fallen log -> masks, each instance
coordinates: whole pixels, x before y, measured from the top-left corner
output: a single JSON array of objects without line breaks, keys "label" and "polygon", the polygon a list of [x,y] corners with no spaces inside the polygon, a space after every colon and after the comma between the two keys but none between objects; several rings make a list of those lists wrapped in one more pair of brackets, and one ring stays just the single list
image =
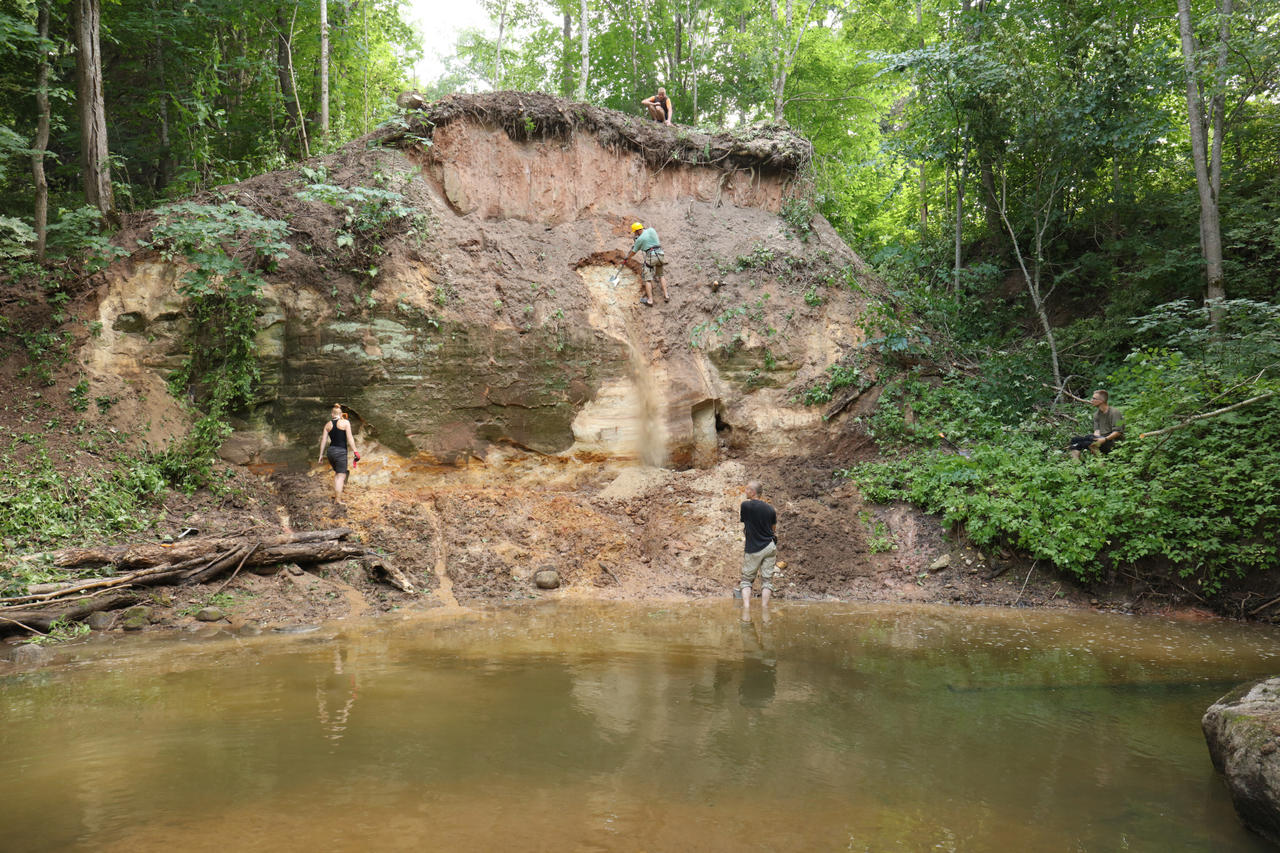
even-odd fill
[{"label": "fallen log", "polygon": [[[187,539],[172,543],[149,543],[91,548],[72,548],[57,552],[53,558],[54,565],[64,569],[95,568],[109,565],[119,569],[147,568],[204,557],[208,559],[218,552],[241,548],[246,540],[242,537],[207,537]],[[322,530],[297,532],[266,537],[259,540],[263,547],[294,544],[315,543],[344,539],[352,533],[348,527]]]},{"label": "fallen log", "polygon": [[54,557],[61,565],[82,567],[96,563],[100,566],[135,566],[119,574],[56,585],[46,585],[25,595],[0,598],[0,634],[23,630],[45,631],[57,619],[78,620],[98,610],[109,610],[135,603],[142,596],[133,589],[164,584],[205,583],[231,571],[222,589],[243,569],[260,570],[291,564],[312,564],[358,559],[370,579],[387,583],[410,595],[416,592],[412,583],[400,570],[359,542],[341,541],[352,532],[346,528],[265,537],[254,542],[226,537],[194,540],[167,547],[157,543],[90,549],[67,549]]},{"label": "fallen log", "polygon": [[415,590],[406,576],[397,568],[383,559],[380,555],[372,554],[366,554],[360,558],[359,562],[370,579],[375,581],[384,580],[404,592],[410,594],[414,594]]},{"label": "fallen log", "polygon": [[118,609],[136,604],[144,598],[140,593],[126,591],[109,595],[97,595],[58,607],[51,607],[33,611],[5,611],[0,622],[0,635],[18,632],[28,628],[46,634],[57,620],[80,621],[94,612]]}]

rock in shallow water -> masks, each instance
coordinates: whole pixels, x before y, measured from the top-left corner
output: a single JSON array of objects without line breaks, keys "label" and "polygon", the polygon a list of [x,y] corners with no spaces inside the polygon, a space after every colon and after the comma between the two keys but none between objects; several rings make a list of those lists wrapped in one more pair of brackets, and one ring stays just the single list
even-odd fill
[{"label": "rock in shallow water", "polygon": [[1202,718],[1202,726],[1214,767],[1223,774],[1237,812],[1248,826],[1274,843],[1280,844],[1280,677],[1240,686],[1212,705]]},{"label": "rock in shallow water", "polygon": [[54,653],[49,649],[43,646],[34,644],[24,644],[13,649],[9,655],[11,660],[16,664],[26,666],[39,666],[49,662],[54,657]]}]

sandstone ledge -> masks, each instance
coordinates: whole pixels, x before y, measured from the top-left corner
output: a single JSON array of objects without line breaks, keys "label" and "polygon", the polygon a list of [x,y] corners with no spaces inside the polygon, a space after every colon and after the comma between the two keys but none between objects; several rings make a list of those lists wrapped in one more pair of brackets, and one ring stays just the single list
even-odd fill
[{"label": "sandstone ledge", "polygon": [[1236,809],[1247,826],[1274,843],[1280,844],[1280,676],[1241,686],[1213,704],[1201,720],[1213,765],[1224,777]]}]

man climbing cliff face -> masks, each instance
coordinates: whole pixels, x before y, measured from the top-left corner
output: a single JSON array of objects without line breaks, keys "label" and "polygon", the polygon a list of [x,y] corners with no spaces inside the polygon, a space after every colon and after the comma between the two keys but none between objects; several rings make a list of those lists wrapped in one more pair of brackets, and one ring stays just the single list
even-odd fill
[{"label": "man climbing cliff face", "polygon": [[665,256],[655,229],[651,227],[645,228],[641,222],[634,222],[631,226],[631,233],[636,236],[630,251],[619,265],[619,269],[637,252],[644,252],[643,282],[644,296],[640,299],[641,304],[652,306],[653,302],[652,291],[652,282],[656,281],[661,289],[664,301],[670,301],[664,278]]}]

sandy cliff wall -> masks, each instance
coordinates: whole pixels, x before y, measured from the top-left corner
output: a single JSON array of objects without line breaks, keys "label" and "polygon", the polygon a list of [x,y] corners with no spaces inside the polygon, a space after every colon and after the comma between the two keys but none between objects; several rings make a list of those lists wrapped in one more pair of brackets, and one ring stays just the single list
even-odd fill
[{"label": "sandy cliff wall", "polygon": [[[484,459],[495,445],[538,453],[639,458],[674,467],[713,464],[726,443],[783,448],[826,428],[819,411],[796,403],[796,395],[859,344],[860,297],[846,285],[861,280],[861,263],[820,217],[803,243],[777,214],[794,177],[771,146],[753,162],[748,142],[706,142],[694,151],[724,151],[718,164],[672,159],[656,164],[649,149],[581,128],[525,139],[491,115],[462,112],[433,129],[430,148],[401,140],[396,148],[371,150],[364,141],[326,159],[330,184],[385,187],[402,193],[418,212],[417,227],[385,241],[373,281],[351,274],[332,238],[341,223],[332,208],[295,198],[304,181],[295,170],[268,174],[226,189],[229,198],[291,223],[293,250],[264,291],[258,342],[264,377],[259,399],[225,449],[236,462],[292,465],[311,459],[329,403],[340,401],[351,407],[366,441],[411,464]],[[104,332],[86,345],[85,360],[98,375],[154,380],[181,359],[185,312],[175,287],[182,270],[144,251],[110,269],[97,308]],[[657,228],[666,249],[671,302],[650,308],[638,305],[639,265],[612,281],[613,265],[629,247],[632,219]],[[646,124],[628,132],[643,137],[681,132]]]}]

